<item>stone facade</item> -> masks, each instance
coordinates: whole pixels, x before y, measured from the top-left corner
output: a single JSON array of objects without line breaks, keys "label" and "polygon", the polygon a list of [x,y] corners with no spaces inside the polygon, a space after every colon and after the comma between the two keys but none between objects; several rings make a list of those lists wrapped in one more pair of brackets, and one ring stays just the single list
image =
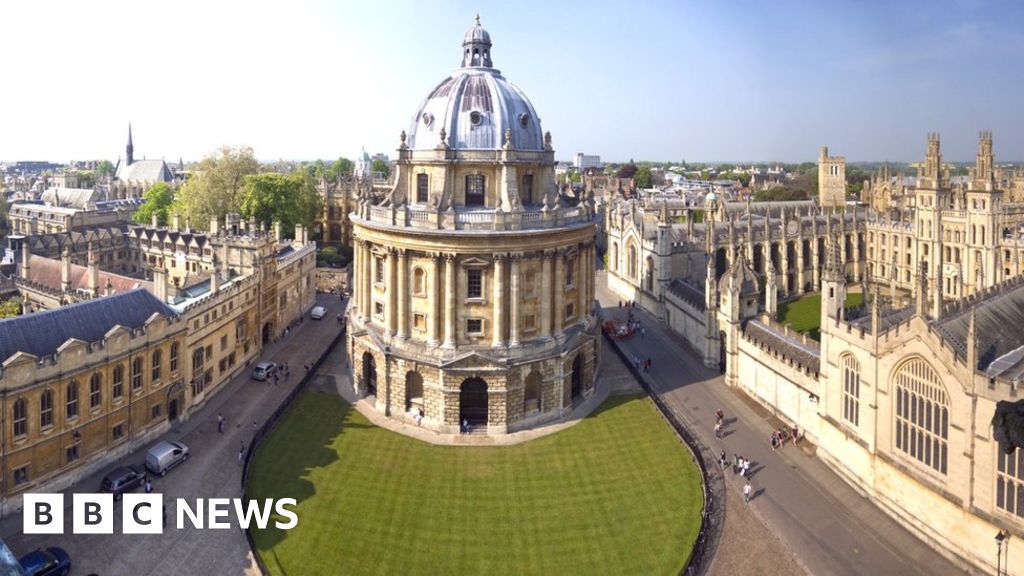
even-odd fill
[{"label": "stone facade", "polygon": [[[490,67],[466,65],[445,81],[467,82],[493,92],[477,101],[456,98],[451,116],[467,123],[458,129],[453,120],[431,115],[450,108],[432,101],[450,97],[436,90],[414,117],[412,133],[402,135],[393,186],[385,195],[362,189],[351,217],[355,244],[348,347],[357,391],[374,395],[377,408],[392,416],[410,418],[422,410],[422,425],[446,432],[457,432],[462,422],[491,433],[503,433],[562,416],[577,398],[591,395],[600,343],[594,311],[595,213],[592,196],[572,199],[561,196],[556,185],[550,135],[543,137],[529,103]],[[483,141],[470,125],[504,134],[500,148],[473,148]],[[495,99],[504,99],[501,110],[524,110],[515,118],[516,126],[504,126],[492,107]],[[434,134],[435,123],[452,122],[453,141],[441,129],[436,143],[424,144],[424,138]],[[467,50],[484,41],[476,26],[466,38]]]},{"label": "stone facade", "polygon": [[823,207],[840,207],[846,205],[846,162],[843,156],[828,156],[828,148],[823,146],[819,151],[818,171],[819,205]]}]

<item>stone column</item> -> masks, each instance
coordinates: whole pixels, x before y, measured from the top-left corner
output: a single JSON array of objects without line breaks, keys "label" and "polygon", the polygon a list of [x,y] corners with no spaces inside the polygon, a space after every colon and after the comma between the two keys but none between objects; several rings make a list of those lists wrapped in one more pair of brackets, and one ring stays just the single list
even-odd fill
[{"label": "stone column", "polygon": [[585,316],[585,304],[587,296],[587,284],[584,271],[586,270],[589,264],[590,254],[590,246],[584,245],[580,250],[575,262],[575,269],[574,274],[576,289],[576,316],[577,320],[582,320]]},{"label": "stone column", "polygon": [[386,334],[391,337],[397,333],[397,286],[396,277],[397,251],[393,248],[389,248],[387,254],[385,265],[385,295],[386,299],[385,314]]},{"label": "stone column", "polygon": [[552,317],[551,311],[552,305],[552,259],[554,252],[553,250],[545,250],[542,255],[542,263],[541,286],[540,298],[541,302],[541,335],[547,338],[551,337],[552,323],[551,324]]},{"label": "stone column", "polygon": [[518,346],[520,342],[520,337],[519,333],[520,329],[519,307],[520,303],[520,283],[519,279],[520,255],[512,255],[511,260],[510,285],[510,333],[509,342],[510,346]]},{"label": "stone column", "polygon": [[492,343],[492,347],[504,347],[506,343],[504,335],[505,327],[505,318],[504,309],[505,301],[504,274],[505,270],[506,254],[494,254],[493,277],[493,284]]},{"label": "stone column", "polygon": [[373,289],[373,272],[372,268],[374,259],[369,246],[368,242],[363,242],[363,280],[360,289],[363,301],[362,306],[364,320],[370,319],[372,314],[371,305],[371,300]]},{"label": "stone column", "polygon": [[455,254],[445,254],[446,262],[445,269],[446,273],[445,282],[445,314],[444,341],[442,345],[445,348],[454,348],[456,339],[456,307],[457,303],[456,268],[456,258]]},{"label": "stone column", "polygon": [[409,317],[408,268],[408,261],[406,249],[402,248],[398,250],[398,287],[396,296],[398,300],[398,338],[405,339],[409,337]]},{"label": "stone column", "polygon": [[553,330],[556,337],[561,335],[564,321],[565,291],[565,249],[559,249],[556,254],[554,260],[554,303]]},{"label": "stone column", "polygon": [[429,280],[428,295],[427,293],[429,311],[427,317],[428,345],[433,346],[440,345],[438,299],[438,295],[440,288],[441,261],[439,253],[431,253],[432,265]]},{"label": "stone column", "polygon": [[362,270],[362,246],[358,244],[354,247],[353,254],[352,269],[354,274],[350,292],[351,301],[355,303],[357,312],[356,317],[358,318],[361,313],[361,307],[362,297],[359,284],[361,280]]}]

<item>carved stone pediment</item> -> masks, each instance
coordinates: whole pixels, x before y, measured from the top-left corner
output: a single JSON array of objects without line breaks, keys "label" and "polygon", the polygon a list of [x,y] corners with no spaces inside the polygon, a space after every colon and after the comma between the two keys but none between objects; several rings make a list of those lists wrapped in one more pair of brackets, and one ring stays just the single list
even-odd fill
[{"label": "carved stone pediment", "polygon": [[495,359],[477,352],[469,352],[442,364],[442,369],[454,371],[495,371],[504,370],[508,367],[505,361]]}]

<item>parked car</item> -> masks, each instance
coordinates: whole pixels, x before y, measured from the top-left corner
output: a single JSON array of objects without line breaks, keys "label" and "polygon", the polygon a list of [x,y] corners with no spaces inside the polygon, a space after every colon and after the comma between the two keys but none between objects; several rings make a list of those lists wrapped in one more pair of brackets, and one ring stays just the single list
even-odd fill
[{"label": "parked car", "polygon": [[276,373],[277,365],[272,362],[259,362],[253,369],[252,374],[252,378],[259,381],[264,381],[272,377]]},{"label": "parked car", "polygon": [[66,551],[58,547],[50,547],[45,549],[40,548],[19,559],[19,563],[24,572],[25,576],[66,576],[71,571],[71,560]]},{"label": "parked car", "polygon": [[104,493],[112,493],[115,500],[120,500],[121,496],[124,492],[130,492],[140,487],[145,483],[146,477],[142,470],[135,466],[131,465],[124,465],[113,470],[104,477],[101,483],[100,491]]},{"label": "parked car", "polygon": [[312,319],[317,320],[322,319],[326,314],[326,308],[322,306],[315,306],[312,310],[310,315]]},{"label": "parked car", "polygon": [[163,441],[150,448],[147,452],[145,462],[145,467],[151,472],[160,476],[165,476],[168,470],[187,460],[189,456],[189,448],[182,443],[176,442]]}]

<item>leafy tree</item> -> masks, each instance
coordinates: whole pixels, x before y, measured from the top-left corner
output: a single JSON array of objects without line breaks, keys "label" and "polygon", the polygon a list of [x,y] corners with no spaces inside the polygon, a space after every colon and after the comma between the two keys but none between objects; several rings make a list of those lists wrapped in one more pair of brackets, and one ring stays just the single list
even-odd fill
[{"label": "leafy tree", "polygon": [[652,187],[653,180],[651,170],[649,166],[644,165],[637,169],[633,177],[637,188],[642,189],[647,189]]},{"label": "leafy tree", "polygon": [[87,189],[95,187],[96,180],[96,176],[94,172],[88,171],[78,173],[79,188]]},{"label": "leafy tree", "polygon": [[22,313],[22,304],[20,298],[13,298],[5,301],[0,301],[0,319],[16,317]]},{"label": "leafy tree", "polygon": [[634,162],[632,160],[627,164],[622,166],[618,171],[617,176],[620,178],[633,178],[636,173],[638,169]]},{"label": "leafy tree", "polygon": [[758,191],[755,195],[754,199],[759,202],[766,201],[788,201],[807,200],[811,197],[806,190],[784,186],[780,186],[766,190]]},{"label": "leafy tree", "polygon": [[97,175],[112,175],[114,172],[114,165],[108,160],[101,160],[97,165],[95,171]]},{"label": "leafy tree", "polygon": [[244,218],[253,218],[269,227],[276,221],[280,221],[283,235],[289,237],[293,236],[295,224],[311,227],[321,208],[321,200],[316,188],[315,182],[308,172],[300,169],[289,174],[273,173],[246,175],[244,187],[240,195],[240,212]]},{"label": "leafy tree", "polygon": [[385,179],[389,177],[390,173],[390,169],[387,163],[382,160],[374,160],[371,164],[371,171],[374,175],[381,174]]},{"label": "leafy tree", "polygon": [[240,197],[247,176],[255,174],[260,170],[251,147],[223,147],[216,153],[206,157],[198,163],[193,177],[186,181],[177,195],[174,209],[182,215],[191,219],[193,227],[205,229],[212,217],[222,218],[228,213],[241,211]]},{"label": "leafy tree", "polygon": [[154,213],[157,217],[158,226],[167,226],[171,207],[174,201],[174,191],[164,182],[158,182],[148,189],[143,196],[144,202],[135,213],[133,217],[135,222],[144,225],[151,223]]},{"label": "leafy tree", "polygon": [[334,162],[333,162],[327,170],[327,180],[334,181],[341,177],[350,176],[354,170],[354,163],[350,160],[344,157],[340,157]]}]

